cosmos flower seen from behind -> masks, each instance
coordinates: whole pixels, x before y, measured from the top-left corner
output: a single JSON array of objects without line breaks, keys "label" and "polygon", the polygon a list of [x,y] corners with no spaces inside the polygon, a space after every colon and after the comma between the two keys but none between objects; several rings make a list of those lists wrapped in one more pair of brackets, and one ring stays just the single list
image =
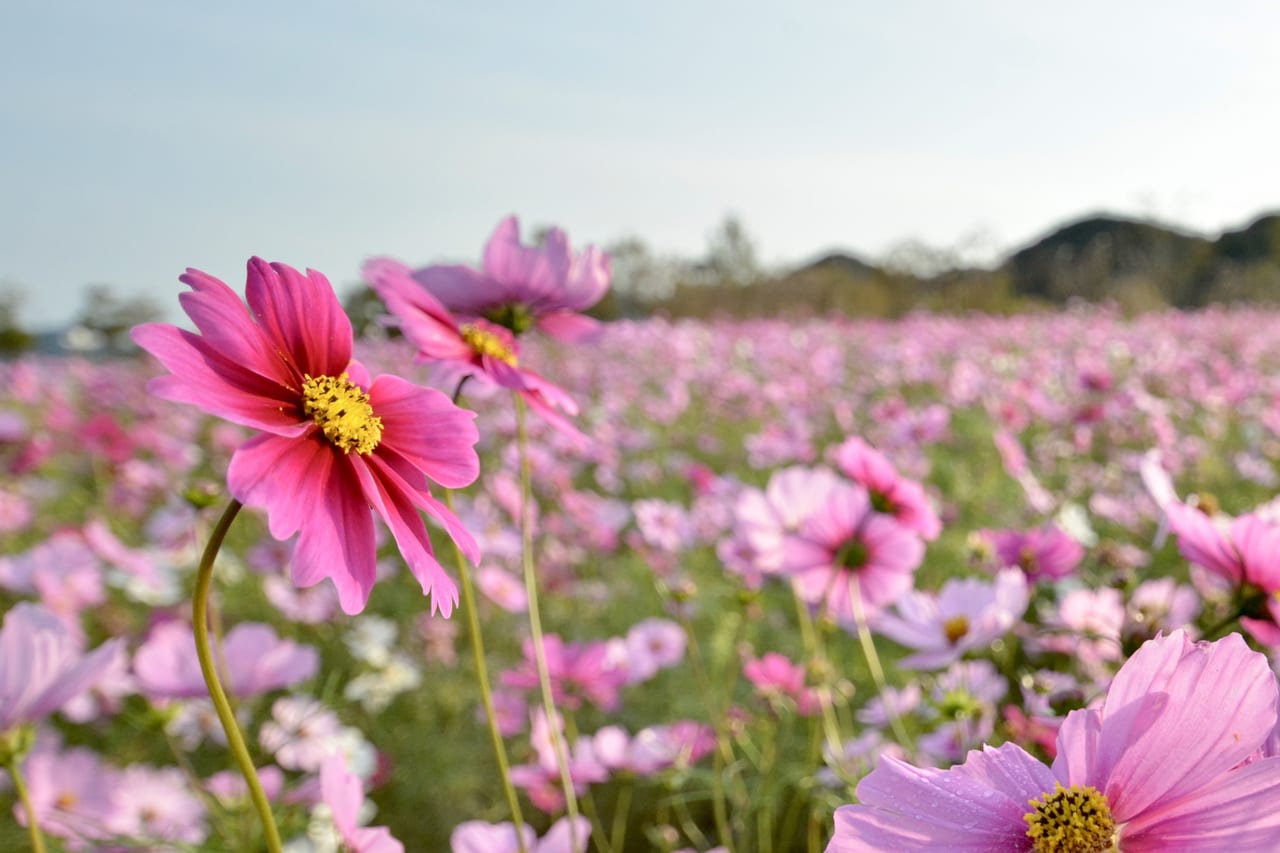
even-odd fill
[{"label": "cosmos flower seen from behind", "polygon": [[1072,711],[1059,731],[1055,763],[1047,768],[1014,743],[971,751],[963,764],[947,769],[918,768],[887,756],[857,787],[858,804],[839,808],[829,853],[864,851],[982,850],[1015,853],[1206,851],[1280,849],[1280,814],[1273,806],[1280,789],[1280,757],[1258,757],[1277,721],[1277,685],[1265,656],[1250,650],[1237,633],[1213,643],[1194,643],[1181,631],[1146,642],[1118,672],[1100,708]]},{"label": "cosmos flower seen from behind", "polygon": [[266,509],[271,536],[281,540],[300,533],[292,562],[293,581],[304,588],[331,577],[347,614],[363,611],[376,577],[376,543],[372,509],[388,525],[401,552],[434,607],[448,616],[457,600],[457,587],[436,560],[419,509],[439,521],[472,561],[478,558],[475,542],[454,515],[429,492],[429,482],[453,489],[471,484],[479,473],[474,415],[455,406],[446,395],[386,374],[369,381],[362,366],[352,360],[352,328],[325,276],[312,270],[303,275],[289,266],[250,259],[246,292],[249,310],[225,283],[193,269],[180,278],[193,289],[179,298],[200,335],[165,324],[145,324],[132,330],[133,341],[159,359],[172,374],[151,380],[147,389],[161,398],[193,404],[208,413],[262,431],[234,452],[228,474],[228,491],[243,504]]},{"label": "cosmos flower seen from behind", "polygon": [[521,244],[517,218],[511,215],[500,222],[485,249],[482,270],[459,265],[434,265],[415,271],[412,276],[450,310],[467,317],[484,318],[519,335],[533,327],[562,340],[580,340],[597,330],[597,322],[578,313],[597,303],[608,288],[611,274],[607,255],[591,245],[578,254],[571,251],[566,233],[557,227],[549,230],[541,247]]}]

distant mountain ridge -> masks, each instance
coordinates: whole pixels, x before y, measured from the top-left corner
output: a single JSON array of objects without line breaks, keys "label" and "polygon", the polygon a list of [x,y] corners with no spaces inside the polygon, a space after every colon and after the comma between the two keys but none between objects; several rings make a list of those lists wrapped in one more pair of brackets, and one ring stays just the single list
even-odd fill
[{"label": "distant mountain ridge", "polygon": [[675,314],[758,316],[779,313],[842,313],[864,316],[897,316],[919,308],[944,311],[969,310],[1004,312],[1058,306],[1072,301],[1115,302],[1131,312],[1166,307],[1195,308],[1217,303],[1280,303],[1280,212],[1270,212],[1243,227],[1209,238],[1161,223],[1098,212],[1067,222],[1022,248],[1014,250],[995,269],[951,268],[926,276],[874,264],[845,252],[830,252],[785,273],[734,289],[731,299],[720,287],[680,287],[661,308]]}]

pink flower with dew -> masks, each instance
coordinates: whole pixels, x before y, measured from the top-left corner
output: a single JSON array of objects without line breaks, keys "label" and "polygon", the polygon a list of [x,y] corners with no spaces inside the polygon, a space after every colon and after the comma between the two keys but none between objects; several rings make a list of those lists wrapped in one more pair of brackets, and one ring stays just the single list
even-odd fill
[{"label": "pink flower with dew", "polygon": [[524,246],[520,241],[518,220],[512,215],[500,222],[485,248],[482,271],[459,265],[436,265],[414,271],[411,276],[451,311],[473,318],[483,318],[520,334],[534,327],[558,339],[572,341],[586,338],[598,329],[598,323],[578,313],[597,303],[609,286],[610,274],[608,256],[591,245],[581,253],[572,253],[565,232],[556,227],[547,232],[542,246]]},{"label": "pink flower with dew", "polygon": [[945,666],[972,650],[983,649],[1010,631],[1021,619],[1029,603],[1029,593],[1025,576],[1020,569],[1000,570],[992,582],[976,578],[954,578],[946,581],[937,595],[916,591],[908,592],[895,605],[896,613],[882,612],[872,626],[877,632],[916,652],[899,661],[899,665],[909,668],[934,669]]},{"label": "pink flower with dew", "polygon": [[659,670],[678,665],[684,658],[687,641],[685,629],[677,623],[667,619],[651,618],[638,623],[629,630],[625,639],[627,676],[626,684],[635,684],[652,678]]},{"label": "pink flower with dew", "polygon": [[106,672],[123,642],[120,638],[109,640],[87,654],[82,653],[80,639],[69,631],[61,620],[39,605],[20,602],[6,613],[0,632],[0,735],[22,724],[38,722],[93,686]]},{"label": "pink flower with dew", "polygon": [[519,348],[512,330],[480,317],[460,323],[442,303],[417,281],[407,266],[391,259],[375,259],[364,264],[364,275],[393,316],[404,335],[418,350],[418,361],[441,362],[457,367],[458,379],[468,376],[518,393],[528,405],[555,426],[576,439],[583,438],[582,434],[558,412],[578,415],[578,405],[566,392],[520,364]]},{"label": "pink flower with dew", "polygon": [[352,328],[326,278],[313,270],[304,275],[290,267],[250,259],[246,294],[251,314],[227,284],[193,269],[180,278],[193,289],[179,298],[201,335],[164,324],[145,324],[132,330],[133,341],[159,359],[172,374],[151,380],[147,389],[161,398],[193,404],[208,413],[261,431],[235,451],[228,473],[228,491],[243,504],[266,509],[271,536],[282,540],[299,533],[292,564],[294,582],[306,588],[328,576],[337,587],[343,611],[354,614],[363,610],[376,577],[376,544],[373,511],[385,522],[432,606],[448,616],[457,600],[457,588],[435,558],[419,509],[439,522],[473,562],[479,557],[474,540],[452,513],[429,493],[430,481],[450,489],[467,486],[479,475],[474,414],[458,408],[443,394],[386,374],[370,382],[362,366],[351,360]]},{"label": "pink flower with dew", "polygon": [[[76,851],[91,849],[90,842],[107,837],[105,825],[115,810],[114,793],[118,785],[116,772],[101,762],[97,754],[87,749],[75,748],[61,752],[38,745],[24,761],[23,770],[31,803],[41,829],[46,833],[64,839],[67,849]],[[18,823],[27,826],[27,812],[18,803],[14,813]]]},{"label": "pink flower with dew", "polygon": [[844,623],[851,623],[861,617],[874,618],[882,608],[895,602],[912,587],[915,570],[923,559],[924,545],[919,536],[890,517],[874,512],[866,489],[853,484],[839,483],[831,489],[824,504],[803,520],[798,530],[783,540],[783,570],[791,575],[797,592],[803,600],[815,605],[824,605],[829,614]]},{"label": "pink flower with dew", "polygon": [[348,853],[403,853],[404,845],[392,837],[389,829],[385,827],[361,827],[357,818],[364,801],[363,787],[359,778],[348,771],[346,758],[341,753],[334,753],[325,759],[320,768],[320,781],[322,801],[329,807],[333,821]]},{"label": "pink flower with dew", "polygon": [[[279,638],[269,625],[258,623],[241,623],[228,631],[215,653],[215,661],[232,694],[242,698],[298,684],[313,676],[319,668],[319,657],[316,649]],[[140,692],[154,698],[173,699],[198,697],[208,694],[196,654],[195,640],[190,626],[182,622],[172,621],[156,626],[134,656],[133,667]]]},{"label": "pink flower with dew", "polygon": [[1270,735],[1277,720],[1277,686],[1265,657],[1249,649],[1237,633],[1213,643],[1193,643],[1180,631],[1145,643],[1118,672],[1100,709],[1072,711],[1057,736],[1057,759],[1047,768],[1014,743],[971,751],[963,764],[946,769],[922,769],[888,757],[856,787],[859,804],[838,808],[829,853],[864,851],[984,850],[1035,853],[1064,850],[1170,851],[1267,850],[1280,848],[1280,814],[1273,806],[1280,789],[1280,758],[1265,758],[1242,765]]},{"label": "pink flower with dew", "polygon": [[[466,821],[456,826],[451,835],[450,844],[452,853],[517,853],[520,847],[515,825],[511,822],[492,824],[482,821]],[[574,819],[564,817],[551,825],[544,836],[539,840],[531,826],[523,826],[524,849],[530,853],[586,853],[591,834],[590,821],[584,817]],[[576,838],[577,846],[573,845],[571,838]]]},{"label": "pink flower with dew", "polygon": [[1280,645],[1280,525],[1273,524],[1252,513],[1234,518],[1225,530],[1200,510],[1179,502],[1170,502],[1165,509],[1169,527],[1176,537],[1179,551],[1190,562],[1228,581],[1242,601],[1243,614],[1239,623],[1262,643],[1273,646]]},{"label": "pink flower with dew", "polygon": [[1018,567],[1025,573],[1029,580],[1058,579],[1069,575],[1084,557],[1084,549],[1078,542],[1056,526],[1051,525],[1023,531],[1015,530],[982,530],[978,535],[988,541],[994,550],[997,567]]},{"label": "pink flower with dew", "polygon": [[935,540],[942,530],[941,522],[919,483],[902,477],[886,456],[857,437],[851,437],[841,444],[835,454],[837,467],[847,476],[867,489],[873,508],[877,511],[895,517],[903,526],[915,531],[926,541]]},{"label": "pink flower with dew", "polygon": [[793,703],[797,714],[809,717],[820,709],[816,690],[805,685],[806,671],[804,665],[792,663],[786,656],[776,652],[768,652],[759,658],[750,658],[744,664],[743,673],[756,689],[757,693],[770,702],[786,699]]}]

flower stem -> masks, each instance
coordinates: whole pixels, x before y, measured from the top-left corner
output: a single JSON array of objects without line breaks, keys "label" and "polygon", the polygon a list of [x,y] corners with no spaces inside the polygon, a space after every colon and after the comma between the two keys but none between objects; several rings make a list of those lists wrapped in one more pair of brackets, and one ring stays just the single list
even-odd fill
[{"label": "flower stem", "polygon": [[543,704],[552,746],[560,776],[570,823],[570,849],[579,850],[576,828],[579,810],[568,761],[568,749],[561,726],[558,721],[546,658],[537,591],[532,545],[532,479],[526,422],[526,408],[523,398],[516,394],[515,399],[520,465],[521,497],[520,514],[522,565],[527,597],[532,642]]},{"label": "flower stem", "polygon": [[46,853],[46,848],[35,810],[29,796],[24,777],[20,771],[18,758],[14,757],[3,766],[9,772],[19,799],[26,814],[33,853]]},{"label": "flower stem", "polygon": [[209,633],[209,598],[214,561],[231,525],[242,506],[240,502],[232,499],[211,534],[200,562],[193,602],[193,627],[199,664],[217,714],[227,737],[229,747],[248,786],[251,800],[262,821],[267,849],[272,853],[282,853],[282,843],[270,806],[262,787],[227,696],[220,682],[211,647]]},{"label": "flower stem", "polygon": [[[520,853],[527,853],[524,831],[524,824],[519,800],[511,780],[509,764],[492,697],[491,683],[489,678],[485,651],[477,609],[475,592],[470,570],[459,547],[452,537],[448,537],[453,546],[456,563],[459,571],[462,603],[465,613],[475,665],[476,675],[487,720],[492,744],[498,764],[504,791],[516,830],[517,845]],[[454,509],[451,490],[444,490],[445,503],[450,510]]]},{"label": "flower stem", "polygon": [[849,585],[851,608],[856,627],[856,632],[867,662],[869,670],[885,709],[891,727],[900,746],[909,752],[913,750],[913,743],[896,708],[887,696],[887,681],[868,624],[858,583],[852,580]]}]

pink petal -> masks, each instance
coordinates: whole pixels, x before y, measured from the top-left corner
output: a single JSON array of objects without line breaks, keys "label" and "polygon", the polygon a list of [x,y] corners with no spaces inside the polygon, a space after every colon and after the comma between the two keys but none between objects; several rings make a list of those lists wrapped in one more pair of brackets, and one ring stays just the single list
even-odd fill
[{"label": "pink petal", "polygon": [[151,379],[147,390],[161,398],[194,405],[206,412],[243,425],[278,434],[295,435],[305,431],[309,422],[300,420],[298,393],[228,358],[210,347],[209,343],[199,336],[166,324],[143,324],[132,329],[131,338],[142,348],[157,358],[172,374]]},{"label": "pink petal", "polygon": [[458,591],[452,580],[434,557],[430,538],[413,502],[410,492],[398,477],[375,456],[366,464],[364,457],[353,458],[353,468],[368,501],[387,524],[413,575],[419,580],[424,594],[431,597],[433,613],[437,609],[448,619],[458,599]]},{"label": "pink petal", "polygon": [[364,608],[376,578],[376,542],[372,513],[353,467],[353,460],[336,457],[323,490],[323,500],[302,523],[293,559],[292,574],[295,583],[301,587],[311,586],[324,577],[330,577],[338,590],[340,606],[346,614],[360,613]]},{"label": "pink petal", "polygon": [[1280,758],[1266,758],[1221,776],[1208,788],[1126,826],[1122,832],[1121,847],[1128,853],[1161,853],[1175,850],[1190,853],[1217,853],[1221,851],[1256,851],[1280,849],[1280,811],[1274,807],[1280,794]]},{"label": "pink petal", "polygon": [[1116,675],[1103,707],[1099,754],[1102,766],[1110,768],[1103,791],[1118,821],[1136,819],[1148,808],[1186,796],[1244,760],[1264,741],[1275,724],[1277,711],[1277,682],[1264,656],[1249,649],[1240,634],[1232,634],[1214,643],[1189,643],[1181,631],[1145,643]]},{"label": "pink petal", "polygon": [[270,339],[278,344],[297,372],[314,376],[338,376],[345,370],[351,358],[352,342],[352,327],[328,280],[320,273],[310,270],[304,275],[286,264],[269,264],[256,256],[249,261],[246,297],[250,307]]},{"label": "pink petal", "polygon": [[856,791],[860,804],[837,809],[834,834],[827,853],[853,853],[857,851],[990,851],[999,850],[1016,851],[1029,850],[1024,819],[1030,800],[1055,787],[1051,772],[1015,744],[970,752],[964,764],[945,770],[917,768],[888,756],[881,756],[877,767],[859,783]]},{"label": "pink petal", "polygon": [[364,798],[360,779],[347,771],[345,756],[340,752],[334,752],[324,759],[320,769],[321,798],[331,811],[333,822],[340,835],[346,838],[353,834],[358,824],[358,813]]},{"label": "pink petal", "polygon": [[220,280],[201,271],[189,268],[180,280],[194,289],[178,297],[185,311],[195,324],[210,349],[223,355],[234,364],[241,365],[286,387],[296,385],[297,378],[276,354],[261,327],[254,323],[245,304],[233,290]]},{"label": "pink petal", "polygon": [[474,482],[479,472],[479,460],[474,448],[479,436],[474,413],[460,408],[441,392],[415,385],[392,375],[377,376],[370,390],[370,402],[376,415],[382,419],[383,429],[380,447],[391,449],[410,462],[431,480],[447,488],[462,488]]},{"label": "pink petal", "polygon": [[266,509],[270,533],[277,540],[286,540],[299,530],[307,520],[316,514],[323,503],[326,489],[330,486],[336,450],[322,438],[312,437],[297,439],[264,435],[251,438],[234,453],[228,471],[228,491],[244,505]]},{"label": "pink petal", "polygon": [[[604,330],[603,324],[596,320],[571,310],[558,310],[543,314],[537,321],[537,327],[546,334],[558,340],[570,343],[586,343],[599,336]],[[594,304],[595,300],[587,304]]]},{"label": "pink petal", "polygon": [[478,315],[488,308],[508,300],[506,288],[482,273],[467,267],[458,265],[435,265],[414,272],[412,277],[451,310],[471,315]]}]

